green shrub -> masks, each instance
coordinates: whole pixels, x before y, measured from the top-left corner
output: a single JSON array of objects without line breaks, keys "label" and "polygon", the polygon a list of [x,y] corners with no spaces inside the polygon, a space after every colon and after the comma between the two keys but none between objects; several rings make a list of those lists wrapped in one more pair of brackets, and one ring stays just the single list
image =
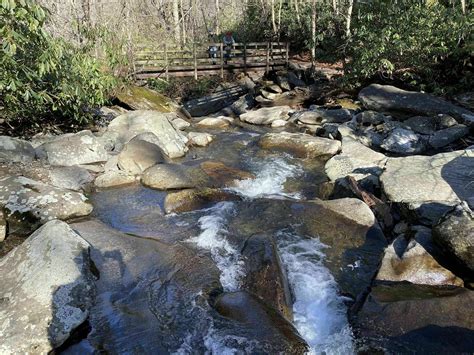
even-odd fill
[{"label": "green shrub", "polygon": [[361,3],[357,10],[359,15],[355,19],[353,26],[353,34],[347,46],[348,62],[346,69],[347,78],[355,84],[359,84],[368,79],[373,79],[377,76],[384,79],[401,81],[407,84],[424,89],[426,84],[436,87],[436,81],[440,80],[440,74],[449,68],[440,67],[444,62],[464,58],[469,58],[470,53],[464,50],[465,39],[469,38],[469,33],[472,29],[472,17],[462,15],[460,9],[434,2],[428,6],[424,1],[412,0],[401,0],[397,2],[386,0],[379,0],[365,4]]},{"label": "green shrub", "polygon": [[0,38],[2,38],[2,54],[0,60],[0,106],[2,106],[2,116],[13,125],[38,125],[42,120],[56,118],[82,123],[91,118],[93,108],[104,104],[107,100],[109,91],[115,86],[114,77],[106,71],[101,62],[90,55],[87,46],[82,47],[69,44],[61,39],[53,38],[44,30],[44,24],[47,18],[46,10],[31,0],[2,0],[0,4],[0,21],[3,25],[0,29]]}]

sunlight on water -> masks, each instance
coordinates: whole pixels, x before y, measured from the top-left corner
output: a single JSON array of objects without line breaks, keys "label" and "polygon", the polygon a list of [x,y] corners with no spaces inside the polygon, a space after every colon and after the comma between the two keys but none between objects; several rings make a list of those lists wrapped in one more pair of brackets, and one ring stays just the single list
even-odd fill
[{"label": "sunlight on water", "polygon": [[311,347],[310,354],[350,354],[354,353],[352,332],[346,316],[346,307],[343,302],[343,298],[338,294],[337,284],[330,272],[323,264],[325,255],[323,251],[327,246],[323,244],[317,239],[304,239],[289,232],[278,232],[277,241],[283,264],[287,272],[290,285],[295,300],[293,305],[294,323],[298,331]]}]

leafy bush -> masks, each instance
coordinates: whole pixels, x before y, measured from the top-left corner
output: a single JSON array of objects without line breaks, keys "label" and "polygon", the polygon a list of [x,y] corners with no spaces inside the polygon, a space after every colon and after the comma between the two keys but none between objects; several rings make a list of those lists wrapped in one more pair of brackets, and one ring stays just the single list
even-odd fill
[{"label": "leafy bush", "polygon": [[472,29],[472,17],[462,15],[460,9],[434,2],[430,5],[416,0],[404,0],[396,2],[385,0],[379,0],[365,4],[361,3],[357,10],[359,14],[353,25],[353,35],[348,44],[348,58],[349,62],[346,68],[346,73],[351,81],[355,83],[360,83],[377,75],[385,79],[402,81],[410,85],[424,88],[423,83],[435,84],[444,68],[438,67],[447,60],[469,58],[470,53],[463,50],[464,42],[469,37],[469,33]]},{"label": "leafy bush", "polygon": [[32,0],[2,0],[0,4],[0,21],[3,25],[0,30],[2,53],[0,60],[0,98],[1,114],[10,124],[21,125],[37,125],[44,119],[58,118],[83,123],[92,117],[91,109],[104,104],[107,100],[109,91],[114,87],[115,83],[113,76],[105,71],[101,62],[90,55],[88,46],[75,46],[57,38],[53,38],[44,30],[44,24],[47,18],[46,10]]},{"label": "leafy bush", "polygon": [[220,77],[214,76],[208,77],[201,77],[196,80],[193,78],[171,78],[167,81],[160,79],[148,79],[147,83],[150,88],[160,93],[173,99],[179,99],[184,101],[204,96],[213,92],[223,81]]}]

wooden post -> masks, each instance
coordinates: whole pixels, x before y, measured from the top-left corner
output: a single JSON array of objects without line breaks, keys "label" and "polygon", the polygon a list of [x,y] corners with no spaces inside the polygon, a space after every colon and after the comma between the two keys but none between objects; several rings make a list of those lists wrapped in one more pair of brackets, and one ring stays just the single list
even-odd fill
[{"label": "wooden post", "polygon": [[194,77],[196,81],[198,77],[197,67],[197,63],[196,50],[196,45],[194,41],[193,46],[193,51],[194,67]]},{"label": "wooden post", "polygon": [[243,55],[244,65],[244,74],[247,74],[247,46],[245,42],[244,44],[243,51],[244,51]]},{"label": "wooden post", "polygon": [[164,47],[165,65],[165,78],[168,82],[169,78],[169,67],[168,58],[167,45],[165,42]]},{"label": "wooden post", "polygon": [[289,65],[289,42],[286,42],[286,46],[285,57],[286,67],[290,66]]},{"label": "wooden post", "polygon": [[266,53],[266,71],[264,72],[268,73],[269,71],[269,51],[270,49],[269,42],[267,42]]},{"label": "wooden post", "polygon": [[220,73],[221,78],[224,78],[224,60],[223,47],[223,43],[220,43],[220,64],[221,68]]}]

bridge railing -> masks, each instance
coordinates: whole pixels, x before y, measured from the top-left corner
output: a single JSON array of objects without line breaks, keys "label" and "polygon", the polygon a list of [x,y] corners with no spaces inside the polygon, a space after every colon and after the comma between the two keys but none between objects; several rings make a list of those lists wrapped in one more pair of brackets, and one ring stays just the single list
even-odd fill
[{"label": "bridge railing", "polygon": [[231,46],[227,47],[221,43],[194,44],[187,48],[175,48],[164,45],[156,47],[142,47],[135,52],[134,63],[135,74],[138,79],[144,79],[156,77],[163,77],[167,79],[171,76],[193,76],[197,79],[198,75],[219,75],[223,77],[225,72],[267,71],[287,66],[289,57],[288,44],[281,42],[253,42],[251,43],[236,43]]}]

